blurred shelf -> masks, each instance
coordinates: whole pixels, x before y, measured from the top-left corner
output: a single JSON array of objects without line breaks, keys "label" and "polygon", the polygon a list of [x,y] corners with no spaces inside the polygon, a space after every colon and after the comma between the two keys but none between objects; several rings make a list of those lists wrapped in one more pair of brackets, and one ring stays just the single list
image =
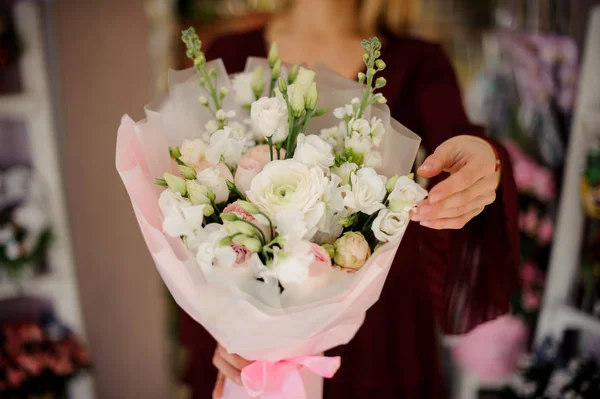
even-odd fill
[{"label": "blurred shelf", "polygon": [[39,105],[35,98],[26,94],[12,94],[8,95],[0,95],[0,117],[26,117],[35,113]]}]

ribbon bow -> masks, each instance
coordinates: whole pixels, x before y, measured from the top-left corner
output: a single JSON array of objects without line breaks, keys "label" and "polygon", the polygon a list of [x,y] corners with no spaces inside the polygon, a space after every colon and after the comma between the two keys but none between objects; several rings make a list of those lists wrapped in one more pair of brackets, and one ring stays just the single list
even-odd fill
[{"label": "ribbon bow", "polygon": [[261,361],[256,361],[244,368],[241,374],[243,384],[248,394],[252,397],[261,397],[261,399],[307,399],[306,393],[300,373],[300,370],[304,367],[308,369],[313,373],[326,378],[332,378],[340,366],[340,357],[310,356],[304,356],[275,362]]}]

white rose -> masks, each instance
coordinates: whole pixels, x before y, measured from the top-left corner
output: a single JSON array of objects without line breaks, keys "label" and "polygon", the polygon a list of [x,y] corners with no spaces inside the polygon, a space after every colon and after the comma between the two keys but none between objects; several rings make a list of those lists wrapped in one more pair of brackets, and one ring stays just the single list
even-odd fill
[{"label": "white rose", "polygon": [[293,159],[308,165],[320,167],[324,172],[328,171],[330,166],[334,164],[334,157],[331,146],[316,135],[309,135],[299,134],[297,137],[297,144]]},{"label": "white rose", "polygon": [[372,149],[372,140],[368,137],[364,137],[354,131],[351,136],[347,137],[345,141],[345,148],[352,150],[355,155],[360,156],[362,155],[363,157],[370,153]]},{"label": "white rose", "polygon": [[367,120],[360,118],[362,119],[353,119],[348,123],[348,127],[351,134],[358,133],[362,138],[369,137],[371,133],[371,126]]},{"label": "white rose", "polygon": [[200,184],[212,190],[215,195],[215,203],[218,204],[225,202],[229,196],[229,190],[226,181],[233,182],[233,177],[229,169],[222,163],[202,170],[197,174],[196,181]]},{"label": "white rose", "polygon": [[373,151],[369,153],[368,153],[364,159],[364,166],[372,168],[376,170],[381,170],[383,162],[383,159],[381,153],[377,151]]},{"label": "white rose", "polygon": [[395,243],[399,241],[408,226],[409,220],[409,216],[408,212],[393,212],[387,209],[382,209],[373,222],[372,229],[376,239],[383,242],[390,242]]},{"label": "white rose", "polygon": [[392,202],[393,200],[397,204],[401,204],[404,211],[409,211],[413,209],[415,205],[427,197],[427,191],[414,181],[406,176],[400,176],[396,182],[394,188],[388,197],[388,201]]},{"label": "white rose", "polygon": [[250,73],[241,73],[234,77],[232,83],[233,89],[235,93],[235,101],[238,105],[245,106],[249,106],[256,99],[251,85],[253,73],[249,72]]},{"label": "white rose", "polygon": [[321,199],[327,187],[328,181],[320,168],[309,166],[292,159],[270,162],[252,181],[250,188],[247,192],[248,199],[273,219],[279,213],[284,211],[293,210],[301,212],[309,229],[315,227],[322,217],[325,210],[325,205]]},{"label": "white rose", "polygon": [[201,139],[197,139],[193,140],[184,140],[180,149],[181,157],[178,159],[188,166],[192,168],[196,169],[200,168],[206,159],[206,154],[207,146],[205,142]]},{"label": "white rose", "polygon": [[286,102],[276,97],[271,98],[263,97],[251,105],[251,117],[254,130],[260,133],[266,138],[271,138],[274,143],[281,143],[286,139],[289,133],[288,114]]},{"label": "white rose", "polygon": [[350,179],[351,175],[357,171],[359,166],[354,163],[346,162],[340,166],[331,168],[331,173],[332,173],[340,177],[342,185],[347,185],[350,183]]},{"label": "white rose", "polygon": [[370,125],[371,125],[371,129],[370,136],[375,146],[379,146],[381,143],[383,136],[385,133],[385,129],[382,120],[378,118],[374,117],[372,117]]},{"label": "white rose", "polygon": [[348,208],[356,212],[362,212],[370,215],[386,206],[381,202],[385,199],[386,190],[385,186],[386,178],[380,175],[372,168],[364,168],[351,175],[351,192],[344,197],[345,204]]},{"label": "white rose", "polygon": [[207,161],[214,165],[215,165],[222,161],[231,166],[236,166],[242,156],[243,143],[236,139],[231,137],[232,132],[232,128],[226,125],[224,128],[213,133],[210,139],[210,145],[206,153],[206,157]]},{"label": "white rose", "polygon": [[197,242],[196,237],[202,233],[202,225],[204,218],[204,209],[206,205],[204,204],[194,206],[188,199],[182,197],[179,192],[175,193],[168,188],[161,193],[158,203],[163,215],[163,221],[162,228],[165,233],[172,237],[183,237],[186,244],[190,250],[194,250],[197,246]]}]

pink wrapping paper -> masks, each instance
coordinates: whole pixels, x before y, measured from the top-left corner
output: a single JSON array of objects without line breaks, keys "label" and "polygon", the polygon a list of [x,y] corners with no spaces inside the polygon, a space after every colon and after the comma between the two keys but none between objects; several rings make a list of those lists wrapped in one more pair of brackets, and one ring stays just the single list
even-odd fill
[{"label": "pink wrapping paper", "polygon": [[[260,362],[244,372],[247,385],[243,388],[227,383],[225,398],[301,399],[321,397],[322,377],[330,377],[337,367],[332,367],[337,359],[324,359],[317,356],[330,349],[349,342],[363,323],[366,311],[378,300],[398,245],[386,244],[375,252],[361,270],[352,274],[338,272],[328,286],[312,291],[287,289],[280,296],[278,288],[240,278],[231,271],[198,264],[181,240],[172,238],[161,232],[162,216],[157,203],[161,188],[154,185],[154,177],[161,176],[163,172],[177,170],[168,155],[167,145],[180,145],[183,138],[192,139],[200,136],[205,122],[211,118],[196,102],[201,91],[190,71],[172,72],[169,95],[146,107],[147,119],[136,123],[125,115],[119,127],[116,152],[116,166],[130,197],[134,211],[149,250],[160,274],[177,303],[230,352]],[[387,128],[381,148],[384,158],[384,175],[409,174],[419,145],[419,137],[389,117],[387,105],[376,105],[369,113],[382,119]],[[319,67],[317,74],[320,106],[348,103],[356,94],[359,85]],[[256,388],[261,383],[257,376],[257,366],[266,367],[270,388],[261,394]],[[309,132],[334,125],[330,119],[324,117],[311,121]],[[216,61],[221,85],[229,88],[229,81],[221,62]],[[235,109],[241,115],[243,111],[226,101],[225,109]],[[265,60],[249,59],[249,66]]]}]

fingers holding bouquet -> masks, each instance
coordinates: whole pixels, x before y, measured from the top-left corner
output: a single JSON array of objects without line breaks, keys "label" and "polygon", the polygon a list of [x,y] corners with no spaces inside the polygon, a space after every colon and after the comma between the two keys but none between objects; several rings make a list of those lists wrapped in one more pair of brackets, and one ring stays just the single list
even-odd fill
[{"label": "fingers holding bouquet", "polygon": [[420,203],[416,211],[412,215],[412,220],[432,229],[459,229],[484,210],[484,208],[494,202],[496,198],[496,189],[499,183],[499,162],[495,151],[489,143],[479,137],[463,135],[452,138],[441,144],[432,155],[428,157],[418,171],[419,175],[426,178],[432,178],[446,171],[450,176],[432,188],[428,198]]}]

